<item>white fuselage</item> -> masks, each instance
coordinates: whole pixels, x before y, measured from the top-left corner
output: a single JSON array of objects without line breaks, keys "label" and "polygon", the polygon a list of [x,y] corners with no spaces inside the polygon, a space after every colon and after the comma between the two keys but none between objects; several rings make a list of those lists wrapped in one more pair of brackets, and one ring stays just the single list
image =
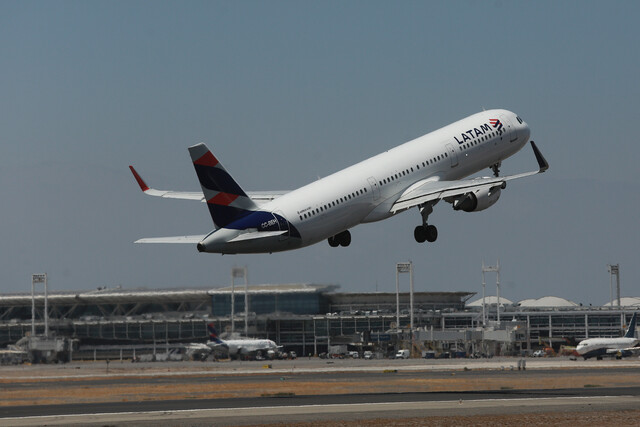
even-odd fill
[{"label": "white fuselage", "polygon": [[228,340],[222,341],[222,344],[218,344],[214,342],[208,343],[212,347],[221,346],[227,346],[229,354],[245,354],[254,353],[260,351],[274,351],[279,349],[274,341],[265,339],[237,339],[235,340]]},{"label": "white fuselage", "polygon": [[[232,253],[271,252],[294,249],[314,244],[359,224],[382,220],[392,216],[391,207],[413,184],[426,179],[437,181],[450,181],[462,179],[500,162],[516,153],[528,142],[530,133],[528,125],[508,110],[488,110],[473,115],[406,143],[288,193],[261,206],[259,209],[282,216],[299,232],[299,237],[286,234],[253,241],[230,242],[244,231],[222,228],[211,232],[204,240],[208,252]],[[505,127],[504,132],[499,132],[485,125],[498,117]]]},{"label": "white fuselage", "polygon": [[632,348],[638,344],[639,340],[635,338],[626,338],[622,337],[620,338],[592,338],[581,341],[576,348],[577,353],[585,358],[603,356],[607,354],[615,354],[617,351]]}]

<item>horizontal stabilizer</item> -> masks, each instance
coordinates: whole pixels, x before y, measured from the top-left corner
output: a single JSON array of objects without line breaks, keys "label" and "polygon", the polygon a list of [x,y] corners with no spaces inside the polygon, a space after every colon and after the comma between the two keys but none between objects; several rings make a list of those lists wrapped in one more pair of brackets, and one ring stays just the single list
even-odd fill
[{"label": "horizontal stabilizer", "polygon": [[177,236],[167,237],[147,238],[143,238],[136,241],[133,243],[171,243],[192,244],[196,244],[202,241],[207,235],[192,235],[188,236]]},{"label": "horizontal stabilizer", "polygon": [[288,230],[279,230],[281,231],[255,232],[244,233],[240,235],[229,241],[229,243],[249,240],[266,238],[280,236],[288,232]]}]

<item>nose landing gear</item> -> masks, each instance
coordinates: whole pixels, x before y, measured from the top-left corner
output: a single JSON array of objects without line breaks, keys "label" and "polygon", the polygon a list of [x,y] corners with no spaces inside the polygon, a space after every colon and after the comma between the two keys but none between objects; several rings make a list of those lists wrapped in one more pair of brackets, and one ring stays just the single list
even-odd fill
[{"label": "nose landing gear", "polygon": [[492,165],[490,168],[493,172],[495,177],[499,177],[500,173],[499,167],[500,169],[501,165],[501,162],[499,162],[497,163]]},{"label": "nose landing gear", "polygon": [[346,230],[334,236],[328,238],[328,242],[331,247],[336,247],[341,246],[346,247],[350,245],[351,241],[351,236],[350,231]]}]

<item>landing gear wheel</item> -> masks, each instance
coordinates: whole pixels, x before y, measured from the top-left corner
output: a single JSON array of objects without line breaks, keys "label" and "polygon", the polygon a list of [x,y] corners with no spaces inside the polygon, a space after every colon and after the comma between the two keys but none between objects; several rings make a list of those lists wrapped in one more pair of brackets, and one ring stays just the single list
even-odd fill
[{"label": "landing gear wheel", "polygon": [[349,231],[348,230],[341,233],[337,236],[340,240],[340,245],[344,247],[348,247],[350,245],[351,241],[351,235]]},{"label": "landing gear wheel", "polygon": [[437,228],[432,225],[425,225],[421,226],[417,226],[414,230],[414,237],[417,242],[420,243],[427,241],[431,243],[436,241],[438,234]]},{"label": "landing gear wheel", "polygon": [[346,247],[350,245],[351,241],[351,236],[350,232],[347,230],[328,238],[328,242],[331,247],[336,247],[341,246]]},{"label": "landing gear wheel", "polygon": [[438,232],[436,227],[432,225],[428,225],[427,227],[426,225],[426,240],[431,243],[436,241],[436,240],[438,236]]}]

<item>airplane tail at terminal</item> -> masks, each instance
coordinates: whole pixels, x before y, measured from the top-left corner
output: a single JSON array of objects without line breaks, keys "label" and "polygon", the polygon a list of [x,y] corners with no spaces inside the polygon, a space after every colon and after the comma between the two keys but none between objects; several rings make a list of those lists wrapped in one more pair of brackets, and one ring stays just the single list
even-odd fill
[{"label": "airplane tail at terminal", "polygon": [[635,331],[637,312],[634,312],[628,328],[624,336],[624,338],[635,338]]},{"label": "airplane tail at terminal", "polygon": [[257,209],[257,205],[242,189],[203,142],[189,148],[194,167],[203,191],[205,199],[213,221],[217,228],[222,228],[234,221],[243,217]]},{"label": "airplane tail at terminal", "polygon": [[218,344],[223,344],[223,341],[219,338],[216,330],[213,323],[210,323],[206,325],[209,332],[210,340]]}]

